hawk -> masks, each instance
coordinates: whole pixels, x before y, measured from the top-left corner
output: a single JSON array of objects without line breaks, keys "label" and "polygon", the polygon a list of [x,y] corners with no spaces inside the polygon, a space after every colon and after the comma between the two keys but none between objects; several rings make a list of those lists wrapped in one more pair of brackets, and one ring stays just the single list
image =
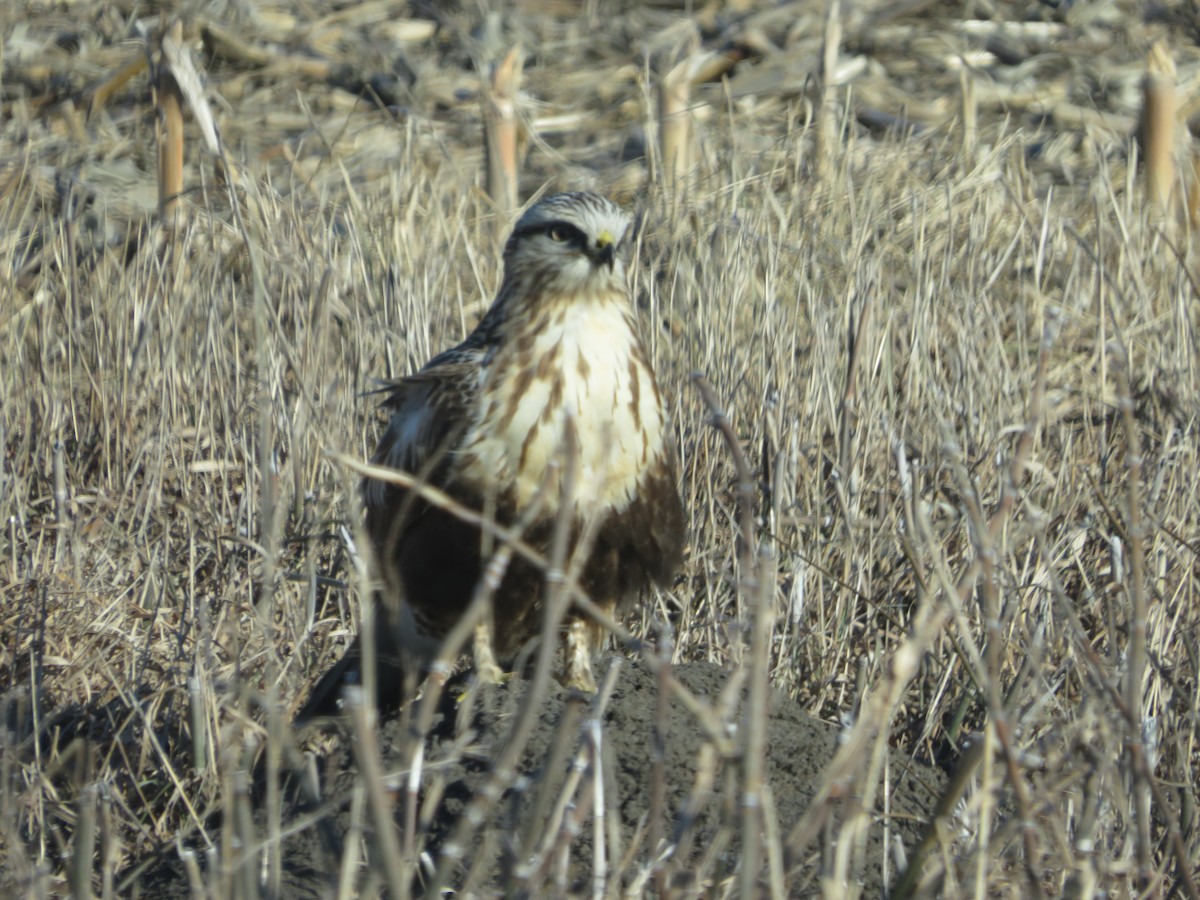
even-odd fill
[{"label": "hawk", "polygon": [[[626,286],[624,253],[630,220],[618,206],[593,192],[572,192],[544,198],[519,218],[504,248],[502,286],[485,316],[464,342],[435,356],[419,371],[384,388],[390,419],[372,462],[413,474],[463,506],[519,530],[525,543],[546,557],[559,520],[570,522],[568,557],[583,539],[578,585],[599,608],[618,615],[653,583],[665,585],[682,565],[686,529],[666,411]],[[387,597],[377,598],[376,653],[380,706],[399,705],[404,678],[432,662],[444,637],[465,614],[498,543],[477,526],[414,490],[367,476],[362,485],[367,529]],[[492,670],[495,660],[510,661],[541,631],[547,587],[543,568],[513,553],[492,595],[490,615],[475,636],[476,667]],[[564,621],[563,680],[566,686],[595,691],[590,657],[599,649],[604,631],[579,611],[569,610]],[[359,678],[361,634],[343,659],[315,688],[302,716],[333,713],[341,684]]]}]

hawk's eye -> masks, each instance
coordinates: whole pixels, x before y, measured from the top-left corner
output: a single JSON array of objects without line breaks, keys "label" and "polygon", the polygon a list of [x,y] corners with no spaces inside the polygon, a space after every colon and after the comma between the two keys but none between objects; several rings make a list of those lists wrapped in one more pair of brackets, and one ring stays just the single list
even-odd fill
[{"label": "hawk's eye", "polygon": [[554,225],[548,231],[549,237],[554,241],[560,243],[568,242],[572,236],[570,231],[566,226],[560,225]]}]

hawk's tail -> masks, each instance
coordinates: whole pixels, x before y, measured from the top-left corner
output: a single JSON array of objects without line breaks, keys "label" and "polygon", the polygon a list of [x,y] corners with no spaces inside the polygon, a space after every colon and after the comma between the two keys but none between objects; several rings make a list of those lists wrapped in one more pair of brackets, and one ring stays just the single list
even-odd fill
[{"label": "hawk's tail", "polygon": [[[343,712],[342,696],[344,687],[364,684],[363,669],[362,634],[355,639],[341,660],[320,678],[295,718],[296,724],[313,720],[339,717]],[[377,627],[375,654],[376,658],[376,705],[381,712],[393,711],[401,707],[414,690],[422,674],[418,666],[406,665],[389,628],[380,623]]]}]

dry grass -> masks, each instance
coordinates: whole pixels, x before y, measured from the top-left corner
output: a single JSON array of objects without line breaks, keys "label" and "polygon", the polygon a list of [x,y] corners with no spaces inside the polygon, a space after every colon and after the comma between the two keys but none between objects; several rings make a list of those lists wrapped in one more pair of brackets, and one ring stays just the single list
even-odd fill
[{"label": "dry grass", "polygon": [[[950,56],[982,46],[972,32],[909,23],[906,46],[938,75],[864,73],[860,88],[818,84],[825,9],[798,4],[782,24],[764,9],[737,47],[748,59],[727,82],[693,85],[692,177],[670,196],[641,180],[654,171],[655,75],[641,60],[671,43],[676,12],[662,9],[577,21],[539,10],[508,18],[496,46],[465,11],[416,44],[392,35],[404,4],[381,4],[377,21],[323,19],[306,32],[279,7],[236,25],[272,52],[265,68],[218,54],[206,62],[227,153],[239,168],[238,208],[191,136],[182,222],[171,239],[155,223],[154,124],[144,74],[84,119],[85,98],[132,57],[130,8],[110,5],[68,42],[65,21],[0,15],[5,45],[0,141],[0,509],[4,532],[0,562],[0,869],[25,894],[115,890],[116,874],[217,811],[244,813],[246,772],[259,760],[279,771],[289,717],[359,625],[349,510],[355,476],[333,456],[369,457],[377,429],[371,379],[409,372],[473,325],[499,279],[493,209],[482,189],[483,143],[473,63],[499,60],[511,44],[549,48],[525,64],[523,199],[538,187],[594,184],[636,200],[645,215],[633,283],[661,379],[672,398],[692,530],[687,576],[626,625],[645,637],[672,623],[675,660],[706,659],[753,673],[756,596],[773,602],[768,681],[847,733],[822,797],[853,795],[868,816],[880,805],[879,752],[889,743],[950,770],[956,786],[922,856],[918,890],[957,895],[1194,893],[1200,865],[1196,772],[1200,769],[1200,523],[1196,251],[1191,237],[1154,213],[1132,168],[1134,108],[1081,102],[1077,84],[1103,67],[1087,55],[1096,24],[1061,26],[1083,46],[1059,97],[1052,49],[1024,44],[1047,97],[1034,103],[1012,88],[995,116],[1000,77],[981,68],[969,104],[959,103],[960,72],[912,49],[934,34]],[[713,891],[784,890],[828,830],[831,801],[765,835],[744,876]],[[312,77],[314,55],[386,71],[402,50],[418,79],[391,110]],[[736,466],[689,375],[706,376],[751,467],[755,524],[739,516]],[[1111,86],[1136,81],[1146,46],[1111,49]],[[830,853],[806,889],[840,895],[850,862]],[[847,23],[843,59],[896,60]],[[865,817],[843,816],[837,837],[851,848]],[[1196,52],[1181,48],[1179,82],[1195,83]],[[755,759],[755,705],[738,739]],[[904,22],[875,22],[880,47]],[[760,36],[790,51],[758,57]],[[901,130],[870,130],[884,109]],[[959,114],[980,107],[966,140]]]}]

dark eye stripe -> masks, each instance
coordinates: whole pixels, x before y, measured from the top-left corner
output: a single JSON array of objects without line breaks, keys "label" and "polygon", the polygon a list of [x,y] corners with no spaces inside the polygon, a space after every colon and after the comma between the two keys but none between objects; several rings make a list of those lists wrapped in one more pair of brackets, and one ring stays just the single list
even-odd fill
[{"label": "dark eye stripe", "polygon": [[587,239],[583,231],[570,223],[559,221],[541,223],[524,228],[514,234],[514,237],[519,238],[541,233],[549,235],[553,232],[559,232],[564,242],[581,247],[586,247]]}]

